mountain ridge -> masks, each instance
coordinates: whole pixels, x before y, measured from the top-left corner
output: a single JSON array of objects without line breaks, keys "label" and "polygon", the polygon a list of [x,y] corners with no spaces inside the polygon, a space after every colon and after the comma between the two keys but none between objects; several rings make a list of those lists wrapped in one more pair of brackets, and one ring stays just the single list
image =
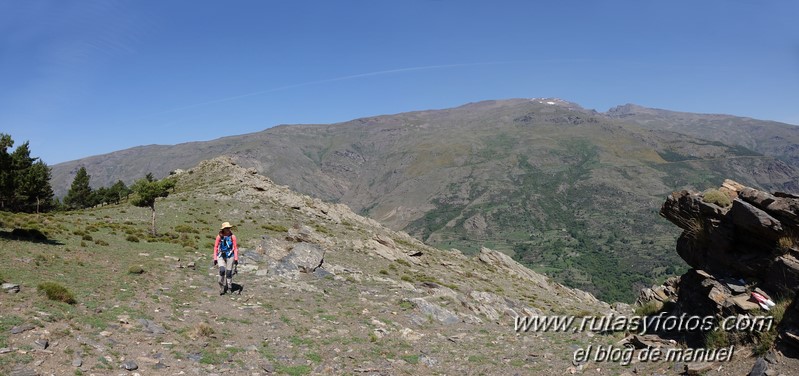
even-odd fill
[{"label": "mountain ridge", "polygon": [[[718,185],[727,177],[754,187],[784,191],[798,191],[799,171],[789,148],[754,143],[760,150],[677,132],[661,124],[681,129],[672,117],[660,116],[655,123],[642,114],[620,119],[552,98],[481,101],[449,109],[419,111],[363,118],[335,124],[281,126],[254,133],[209,141],[109,155],[86,168],[97,182],[122,171],[132,179],[150,172],[160,177],[189,163],[220,154],[234,155],[238,162],[298,191],[330,201],[346,203],[357,212],[380,220],[391,228],[406,231],[431,245],[474,253],[486,246],[499,250],[540,271],[544,271],[571,286],[582,288],[609,300],[631,300],[639,288],[675,270],[682,262],[672,253],[675,231],[655,214],[659,200],[672,191],[687,187],[702,189]],[[53,178],[65,186],[70,170],[86,160],[53,166]],[[747,132],[726,132],[723,139],[743,140]],[[755,125],[768,128],[768,122]],[[799,135],[797,127],[791,135]]]},{"label": "mountain ridge", "polygon": [[[0,374],[112,373],[119,369],[204,375],[226,374],[425,374],[432,373],[463,374],[474,372],[489,374],[537,373],[571,367],[571,345],[587,346],[604,337],[590,332],[525,331],[514,327],[515,319],[543,315],[605,315],[631,314],[629,305],[603,303],[587,292],[567,288],[521,265],[504,254],[485,248],[473,257],[428,246],[402,232],[394,232],[374,220],[357,215],[344,204],[330,203],[291,191],[224,155],[172,175],[176,189],[156,202],[159,236],[150,234],[150,210],[125,203],[75,211],[38,214],[0,213],[0,255],[12,259],[24,254],[18,266],[0,265],[0,279],[16,288],[4,294],[3,303]],[[221,221],[231,222],[239,241],[239,260],[232,290],[220,295],[212,262],[214,240]],[[69,303],[51,300],[35,288],[45,281],[61,286],[73,296]],[[29,233],[39,234],[38,240],[23,237]],[[607,364],[610,369],[622,369],[620,364]]]}]

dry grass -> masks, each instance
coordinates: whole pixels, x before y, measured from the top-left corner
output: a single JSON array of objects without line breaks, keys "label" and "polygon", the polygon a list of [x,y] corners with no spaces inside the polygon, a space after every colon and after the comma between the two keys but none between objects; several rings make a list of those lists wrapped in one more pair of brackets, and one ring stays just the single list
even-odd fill
[{"label": "dry grass", "polygon": [[188,336],[194,340],[202,338],[210,338],[215,334],[215,330],[208,324],[203,322],[199,323],[193,327]]}]

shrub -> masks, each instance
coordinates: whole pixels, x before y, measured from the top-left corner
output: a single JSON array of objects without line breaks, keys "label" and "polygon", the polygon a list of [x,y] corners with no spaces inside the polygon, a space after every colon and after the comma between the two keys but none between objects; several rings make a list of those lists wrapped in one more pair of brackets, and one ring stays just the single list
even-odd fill
[{"label": "shrub", "polygon": [[109,246],[109,243],[103,240],[98,239],[94,241],[95,243],[96,244],[102,246]]},{"label": "shrub", "polygon": [[52,282],[45,282],[37,285],[37,291],[42,292],[46,295],[48,299],[63,302],[69,304],[75,304],[76,302],[75,298],[73,293],[63,286],[59,284]]},{"label": "shrub", "polygon": [[200,232],[196,229],[190,226],[186,225],[178,225],[174,227],[174,231],[180,233],[198,233]]},{"label": "shrub", "polygon": [[758,342],[754,345],[752,350],[755,355],[760,356],[764,355],[773,348],[778,336],[775,328],[768,331],[762,332],[758,332]]},{"label": "shrub", "polygon": [[126,240],[130,242],[139,242],[139,238],[133,235],[130,235],[126,237]]},{"label": "shrub", "polygon": [[717,189],[710,189],[705,191],[703,195],[703,200],[706,202],[715,204],[721,207],[725,207],[730,206],[732,202],[729,196]]},{"label": "shrub", "polygon": [[778,244],[779,248],[786,249],[790,249],[794,247],[795,246],[795,242],[793,238],[791,237],[785,236],[780,238],[779,237]]},{"label": "shrub", "polygon": [[403,310],[407,310],[414,309],[416,306],[417,305],[413,302],[408,300],[403,299],[398,302],[399,307]]},{"label": "shrub", "polygon": [[276,232],[280,232],[281,233],[286,232],[289,230],[285,226],[277,224],[270,224],[272,223],[261,226],[265,229]]},{"label": "shrub", "polygon": [[705,343],[705,347],[713,349],[718,349],[728,347],[731,343],[728,332],[724,330],[712,330],[705,333],[704,337]]},{"label": "shrub", "polygon": [[189,335],[193,339],[208,338],[214,335],[215,331],[212,326],[205,323],[199,323],[194,327]]},{"label": "shrub", "polygon": [[640,316],[648,316],[653,315],[660,311],[663,306],[660,302],[653,300],[635,308],[635,315]]},{"label": "shrub", "polygon": [[142,274],[144,273],[144,269],[140,266],[132,266],[128,269],[128,273],[133,274]]}]

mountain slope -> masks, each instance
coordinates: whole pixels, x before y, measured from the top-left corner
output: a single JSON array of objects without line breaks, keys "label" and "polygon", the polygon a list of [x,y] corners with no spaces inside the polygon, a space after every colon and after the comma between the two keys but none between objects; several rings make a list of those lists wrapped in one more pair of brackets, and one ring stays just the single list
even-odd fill
[{"label": "mountain slope", "polygon": [[679,112],[649,108],[628,104],[612,108],[607,112],[608,116],[637,124],[648,129],[668,130],[713,141],[717,141],[730,145],[740,145],[769,156],[773,156],[784,160],[795,166],[799,165],[799,127],[773,121],[767,121],[735,116],[715,114],[700,114]]},{"label": "mountain slope", "polygon": [[637,288],[676,271],[683,263],[671,252],[677,232],[656,214],[660,200],[671,191],[685,187],[702,188],[719,185],[725,176],[767,190],[797,191],[799,171],[789,162],[738,145],[703,139],[669,130],[649,129],[631,121],[586,110],[573,103],[552,99],[531,100],[516,99],[474,103],[447,110],[422,111],[360,119],[340,124],[280,126],[257,133],[171,147],[140,148],[54,166],[54,181],[67,182],[70,171],[83,164],[97,182],[134,178],[148,170],[164,177],[169,170],[186,167],[183,163],[223,153],[233,154],[242,165],[251,167],[296,190],[322,199],[341,202],[395,229],[404,229],[414,236],[440,248],[456,248],[468,254],[487,246],[501,251],[572,286],[591,291],[606,300],[631,300]]},{"label": "mountain slope", "polygon": [[[137,367],[142,374],[375,374],[539,374],[571,368],[572,346],[586,347],[616,338],[587,332],[514,332],[514,316],[539,314],[588,315],[630,313],[622,304],[617,312],[585,292],[569,289],[525,268],[499,252],[484,249],[475,258],[426,246],[403,233],[393,232],[374,221],[355,214],[342,204],[330,204],[293,192],[223,157],[209,161],[176,176],[176,191],[156,202],[159,237],[148,236],[150,211],[126,204],[44,216],[0,213],[0,256],[13,262],[0,264],[0,278],[21,285],[19,294],[5,294],[0,307],[0,373],[12,375],[27,369],[39,374],[116,374],[121,367]],[[220,222],[231,221],[241,246],[235,293],[219,296],[215,281],[217,270],[211,268],[211,246]],[[76,305],[50,300],[35,290],[43,282],[54,282],[74,292]],[[19,237],[33,226],[47,239]],[[621,365],[608,362],[601,367],[620,372]],[[320,252],[310,265],[305,263],[314,252]],[[646,368],[668,369],[667,363]]]}]

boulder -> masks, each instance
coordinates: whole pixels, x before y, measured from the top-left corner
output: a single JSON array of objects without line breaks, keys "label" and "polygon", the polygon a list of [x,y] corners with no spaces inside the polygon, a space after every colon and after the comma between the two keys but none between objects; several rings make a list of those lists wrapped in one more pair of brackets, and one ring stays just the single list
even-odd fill
[{"label": "boulder", "polygon": [[296,265],[300,272],[307,273],[311,273],[321,266],[324,260],[325,251],[316,245],[307,243],[300,243],[294,246],[290,252],[283,260]]},{"label": "boulder", "polygon": [[461,320],[456,314],[451,311],[436,304],[429,302],[422,298],[414,298],[409,301],[414,303],[417,309],[422,313],[442,323],[450,325],[451,324],[455,324],[461,322]]},{"label": "boulder", "polygon": [[764,283],[765,288],[781,296],[789,296],[795,292],[799,287],[799,260],[793,252],[779,257],[778,257],[769,269],[769,273],[767,273]]},{"label": "boulder", "polygon": [[775,242],[785,234],[782,224],[776,219],[763,210],[759,209],[753,205],[738,199],[735,199],[729,212],[731,223],[737,228],[767,241]]},{"label": "boulder", "polygon": [[766,207],[777,199],[774,195],[748,187],[743,187],[739,193],[739,198],[760,208],[764,208]]},{"label": "boulder", "polygon": [[300,273],[296,265],[290,262],[283,260],[278,261],[269,263],[267,275],[269,275],[291,279],[298,278]]},{"label": "boulder", "polygon": [[300,273],[313,273],[323,265],[325,251],[316,245],[309,243],[297,243],[285,256],[278,260],[270,263],[268,267],[268,274],[291,279],[295,279],[299,277]]}]

